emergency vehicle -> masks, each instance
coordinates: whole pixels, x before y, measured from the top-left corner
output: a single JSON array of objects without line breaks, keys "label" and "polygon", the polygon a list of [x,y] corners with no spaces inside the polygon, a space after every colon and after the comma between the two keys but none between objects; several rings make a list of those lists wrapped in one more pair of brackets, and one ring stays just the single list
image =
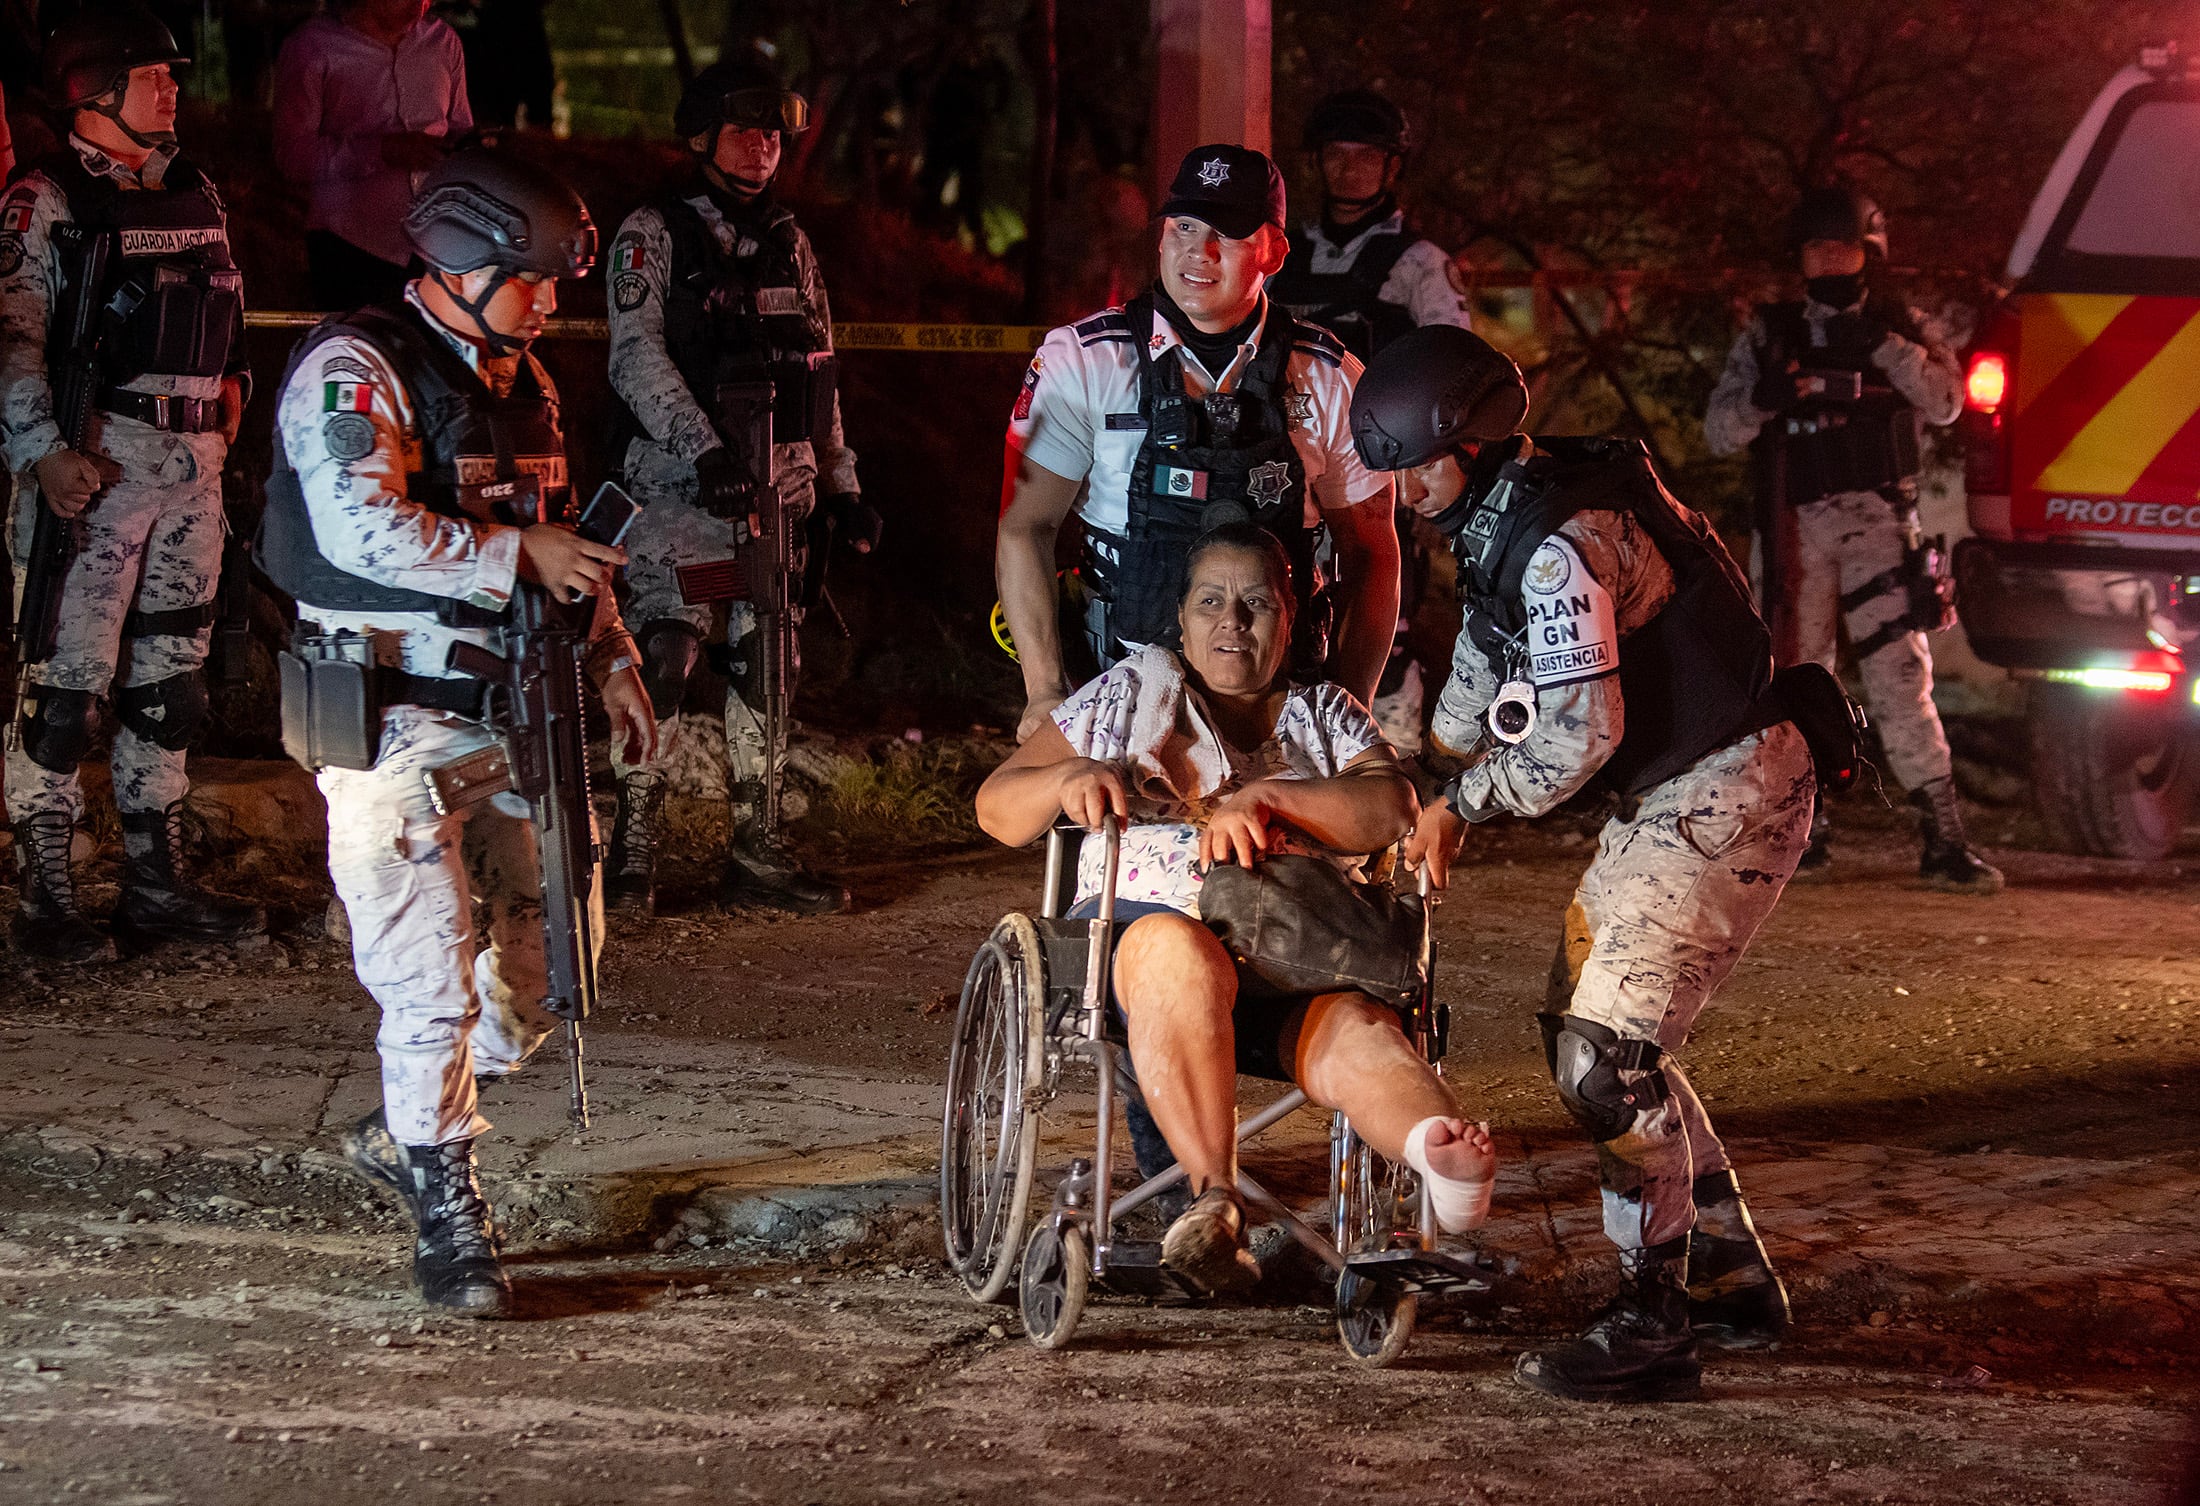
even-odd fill
[{"label": "emergency vehicle", "polygon": [[1974,533],[1953,555],[1962,617],[1973,650],[2025,680],[2036,795],[2052,834],[2070,850],[2115,857],[2160,858],[2180,839],[2200,772],[2200,440],[2200,69],[2163,46],[2117,74],[2087,111],[2037,195],[2007,263],[2008,293],[1968,354],[1965,432],[1969,520]]}]

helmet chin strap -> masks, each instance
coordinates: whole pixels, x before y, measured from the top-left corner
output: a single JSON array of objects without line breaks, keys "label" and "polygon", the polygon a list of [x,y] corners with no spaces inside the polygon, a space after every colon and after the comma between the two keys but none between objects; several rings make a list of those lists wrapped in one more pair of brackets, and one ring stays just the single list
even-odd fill
[{"label": "helmet chin strap", "polygon": [[478,299],[468,300],[446,274],[437,269],[433,273],[440,288],[471,318],[490,357],[502,358],[518,354],[526,349],[529,342],[504,335],[493,329],[483,316],[486,308],[512,276],[508,271],[498,267]]},{"label": "helmet chin strap", "polygon": [[1388,196],[1386,190],[1371,196],[1359,198],[1346,198],[1325,192],[1324,201],[1326,206],[1356,216],[1364,213],[1382,202]]},{"label": "helmet chin strap", "polygon": [[127,94],[127,83],[121,88],[112,90],[100,100],[87,103],[79,107],[100,115],[105,118],[139,147],[149,150],[175,146],[178,138],[174,130],[141,133],[126,122],[122,114]]},{"label": "helmet chin strap", "polygon": [[706,160],[704,164],[704,172],[707,178],[726,192],[743,199],[753,198],[764,192],[770,185],[773,178],[769,176],[762,180],[753,180],[726,172],[718,167],[714,162]]}]

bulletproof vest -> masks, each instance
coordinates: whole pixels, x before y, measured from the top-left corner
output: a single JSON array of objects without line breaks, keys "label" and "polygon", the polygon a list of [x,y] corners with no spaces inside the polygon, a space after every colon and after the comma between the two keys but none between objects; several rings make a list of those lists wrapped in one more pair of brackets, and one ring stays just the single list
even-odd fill
[{"label": "bulletproof vest", "polygon": [[1290,236],[1290,252],[1283,269],[1266,284],[1270,295],[1299,318],[1329,329],[1363,364],[1388,343],[1415,327],[1410,311],[1379,296],[1403,255],[1421,238],[1409,227],[1370,236],[1361,246],[1351,265],[1342,271],[1316,274],[1313,270],[1313,241],[1303,230]]},{"label": "bulletproof vest", "polygon": [[180,157],[169,163],[160,188],[131,189],[87,171],[73,148],[49,155],[37,168],[64,193],[73,223],[111,236],[105,286],[95,291],[95,304],[111,311],[99,371],[103,385],[120,385],[147,376],[222,377],[242,328],[241,276],[233,260],[220,203],[205,175]]},{"label": "bulletproof vest", "polygon": [[1302,625],[1312,626],[1313,532],[1304,523],[1307,497],[1305,467],[1289,434],[1284,395],[1290,391],[1286,373],[1295,342],[1327,338],[1300,325],[1272,302],[1260,349],[1228,394],[1188,397],[1178,351],[1155,356],[1146,337],[1155,317],[1151,295],[1132,301],[1120,316],[1134,333],[1140,367],[1138,411],[1104,416],[1108,428],[1144,430],[1129,482],[1127,535],[1119,538],[1089,528],[1083,570],[1088,583],[1111,605],[1110,630],[1122,643],[1177,645],[1180,641],[1179,606],[1187,581],[1190,545],[1208,528],[1235,518],[1247,518],[1279,537],[1291,557]]},{"label": "bulletproof vest", "polygon": [[[499,398],[409,303],[368,306],[323,322],[307,335],[292,354],[280,392],[312,349],[339,334],[363,337],[385,356],[412,402],[420,440],[419,468],[406,476],[406,498],[444,516],[517,525],[568,519],[572,504],[556,403],[542,387],[532,356],[523,358],[510,394]],[[481,627],[505,624],[509,609],[488,610],[448,597],[376,583],[332,563],[318,546],[300,481],[278,436],[254,558],[274,582],[303,605],[346,611],[430,612],[446,626]],[[346,383],[332,382],[324,405],[331,419],[342,417]]]},{"label": "bulletproof vest", "polygon": [[[770,382],[774,444],[812,442],[830,432],[836,373],[826,321],[803,303],[795,216],[780,204],[765,205],[761,231],[728,219],[737,236],[735,252],[725,253],[714,230],[692,203],[674,193],[654,201],[672,244],[663,326],[667,351],[690,392],[728,438],[740,422],[723,411],[735,391],[753,391]],[[623,442],[613,452],[623,456]]]},{"label": "bulletproof vest", "polygon": [[1709,753],[1785,717],[1770,696],[1773,664],[1769,631],[1753,607],[1741,572],[1702,516],[1684,507],[1663,487],[1640,441],[1539,437],[1540,454],[1505,464],[1456,537],[1468,632],[1500,680],[1506,675],[1506,646],[1527,628],[1521,584],[1534,552],[1569,519],[1585,510],[1630,514],[1639,522],[1674,572],[1675,594],[1655,616],[1621,640],[1619,675],[1626,716],[1621,744],[1599,771],[1598,782],[1629,797],[1639,796]]},{"label": "bulletproof vest", "polygon": [[[1877,342],[1862,333],[1875,324],[1838,317],[1826,323],[1827,344],[1813,347],[1802,301],[1761,305],[1756,312],[1767,337],[1759,359],[1800,362],[1802,376],[1823,372],[1835,378],[1828,391],[1769,421],[1759,436],[1760,463],[1773,467],[1773,490],[1789,505],[1800,505],[1842,492],[1879,491],[1903,485],[1916,475],[1921,464],[1917,414],[1870,359]],[[1896,305],[1885,326],[1908,339],[1922,340],[1906,309]],[[1840,379],[1852,376],[1858,394],[1852,397]]]}]

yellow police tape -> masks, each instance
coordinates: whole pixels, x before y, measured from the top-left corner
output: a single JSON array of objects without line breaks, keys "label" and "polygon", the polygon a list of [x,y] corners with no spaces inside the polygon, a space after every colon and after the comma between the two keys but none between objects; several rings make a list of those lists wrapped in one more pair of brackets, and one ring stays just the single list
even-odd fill
[{"label": "yellow police tape", "polygon": [[[991,325],[843,322],[834,327],[834,346],[841,350],[895,350],[917,352],[1027,355],[1038,348],[1051,327],[1032,325]],[[246,312],[245,323],[249,328],[308,329],[329,316],[305,311],[254,310]],[[544,337],[554,339],[607,340],[608,320],[587,318],[564,318],[548,320]]]}]

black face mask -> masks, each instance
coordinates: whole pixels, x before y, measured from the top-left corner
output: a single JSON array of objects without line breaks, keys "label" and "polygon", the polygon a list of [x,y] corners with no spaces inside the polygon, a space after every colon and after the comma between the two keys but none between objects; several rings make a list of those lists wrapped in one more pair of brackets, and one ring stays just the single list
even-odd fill
[{"label": "black face mask", "polygon": [[1860,274],[1815,277],[1805,279],[1805,287],[1809,297],[1820,304],[1838,310],[1845,310],[1855,305],[1864,295],[1864,277]]}]

